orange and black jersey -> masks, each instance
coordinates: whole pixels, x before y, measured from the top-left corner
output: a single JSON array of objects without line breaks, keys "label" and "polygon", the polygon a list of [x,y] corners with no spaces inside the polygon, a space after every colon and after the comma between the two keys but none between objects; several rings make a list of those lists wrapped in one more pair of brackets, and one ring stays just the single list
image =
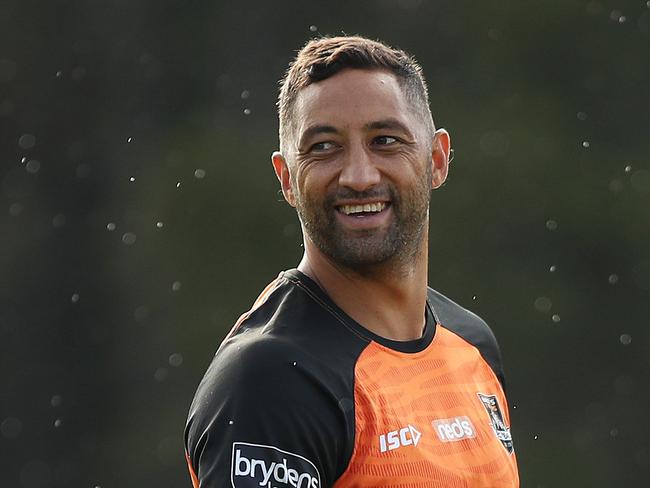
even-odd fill
[{"label": "orange and black jersey", "polygon": [[515,487],[519,485],[499,350],[492,332],[481,319],[432,289],[428,289],[424,335],[415,341],[397,342],[377,336],[350,318],[309,278],[295,269],[281,273],[262,293],[250,311],[242,315],[220,347],[198,389],[191,407],[185,433],[186,456],[195,488],[250,487],[280,488],[369,487],[413,488],[418,487]]}]

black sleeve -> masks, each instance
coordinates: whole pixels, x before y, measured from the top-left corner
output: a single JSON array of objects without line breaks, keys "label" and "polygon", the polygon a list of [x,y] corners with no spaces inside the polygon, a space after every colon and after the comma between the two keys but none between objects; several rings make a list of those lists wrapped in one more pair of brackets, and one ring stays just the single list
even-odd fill
[{"label": "black sleeve", "polygon": [[506,388],[500,348],[494,334],[486,322],[477,315],[459,305],[447,297],[432,289],[428,289],[428,297],[442,325],[476,347],[485,361],[490,365],[505,392]]},{"label": "black sleeve", "polygon": [[345,419],[339,403],[317,376],[310,374],[309,359],[300,356],[280,340],[265,339],[247,343],[246,338],[239,337],[224,344],[215,357],[199,387],[191,407],[185,434],[186,451],[190,464],[200,483],[201,488],[241,487],[318,488],[331,486],[340,472],[340,454],[345,450]]}]

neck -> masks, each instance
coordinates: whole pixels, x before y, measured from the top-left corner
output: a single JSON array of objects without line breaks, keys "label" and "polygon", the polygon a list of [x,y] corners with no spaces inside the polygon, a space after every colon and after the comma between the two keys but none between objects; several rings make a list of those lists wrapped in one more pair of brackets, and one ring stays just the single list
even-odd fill
[{"label": "neck", "polygon": [[378,335],[393,340],[402,341],[413,340],[421,337],[424,329],[427,282],[427,254],[428,244],[425,233],[418,250],[407,262],[403,260],[383,263],[361,270],[357,270],[342,266],[323,254],[306,235],[305,240],[305,252],[298,269],[316,282],[340,308],[361,325]]}]

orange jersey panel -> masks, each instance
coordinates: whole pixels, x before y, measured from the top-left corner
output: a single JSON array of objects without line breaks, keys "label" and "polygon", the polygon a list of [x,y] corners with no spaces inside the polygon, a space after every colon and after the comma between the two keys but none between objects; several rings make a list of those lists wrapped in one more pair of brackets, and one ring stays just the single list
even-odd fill
[{"label": "orange jersey panel", "polygon": [[443,326],[439,326],[433,341],[425,350],[414,354],[407,354],[392,350],[374,342],[368,345],[359,358],[355,370],[355,416],[356,426],[354,451],[347,469],[334,486],[340,488],[365,487],[400,488],[431,487],[469,487],[496,488],[515,487],[519,486],[515,455],[508,443],[510,422],[506,400],[500,384],[489,365],[485,362],[476,348]]}]

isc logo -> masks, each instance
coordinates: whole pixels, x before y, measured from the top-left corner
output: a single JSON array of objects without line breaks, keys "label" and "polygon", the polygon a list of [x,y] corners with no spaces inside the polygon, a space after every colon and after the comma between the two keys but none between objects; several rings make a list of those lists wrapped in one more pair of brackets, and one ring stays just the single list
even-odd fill
[{"label": "isc logo", "polygon": [[458,441],[462,439],[473,438],[476,436],[476,431],[469,418],[465,416],[460,416],[455,418],[445,419],[441,419],[432,421],[432,425],[438,436],[442,442],[451,442]]},{"label": "isc logo", "polygon": [[392,431],[386,434],[379,435],[380,452],[384,452],[395,449],[403,446],[412,445],[417,446],[420,438],[421,434],[416,428],[409,424],[408,426],[396,431]]}]

